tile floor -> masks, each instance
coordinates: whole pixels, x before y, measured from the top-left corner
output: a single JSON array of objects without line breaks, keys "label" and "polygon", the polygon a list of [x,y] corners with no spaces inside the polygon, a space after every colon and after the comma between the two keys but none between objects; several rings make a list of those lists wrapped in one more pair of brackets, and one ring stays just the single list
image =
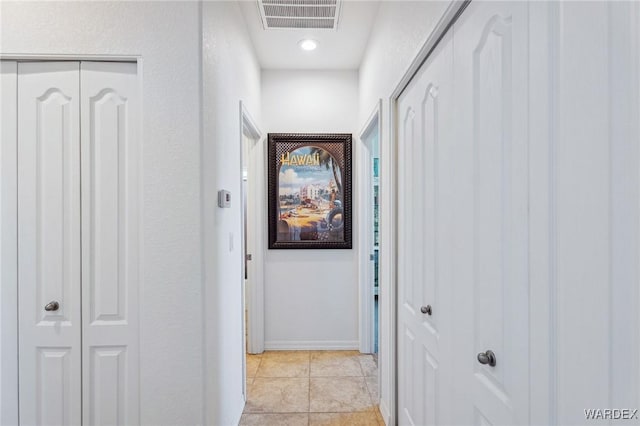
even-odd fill
[{"label": "tile floor", "polygon": [[378,393],[376,358],[372,355],[364,355],[356,351],[274,351],[256,355],[247,355],[247,402],[239,425],[280,426],[327,426],[331,425],[368,426],[385,426],[377,407]]}]

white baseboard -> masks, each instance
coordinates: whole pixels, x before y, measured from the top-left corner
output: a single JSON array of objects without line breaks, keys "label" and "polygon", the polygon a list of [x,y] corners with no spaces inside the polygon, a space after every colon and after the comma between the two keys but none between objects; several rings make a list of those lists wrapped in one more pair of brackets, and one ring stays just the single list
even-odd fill
[{"label": "white baseboard", "polygon": [[359,341],[356,340],[352,341],[265,341],[265,350],[358,350],[359,346]]},{"label": "white baseboard", "polygon": [[235,415],[233,416],[236,421],[229,423],[232,424],[240,424],[242,414],[243,414],[246,402],[244,395],[240,394],[240,402],[239,400],[236,406],[241,408],[239,412],[236,411]]},{"label": "white baseboard", "polygon": [[385,401],[381,400],[379,406],[380,412],[385,423],[385,425],[389,425],[390,423],[390,411]]}]

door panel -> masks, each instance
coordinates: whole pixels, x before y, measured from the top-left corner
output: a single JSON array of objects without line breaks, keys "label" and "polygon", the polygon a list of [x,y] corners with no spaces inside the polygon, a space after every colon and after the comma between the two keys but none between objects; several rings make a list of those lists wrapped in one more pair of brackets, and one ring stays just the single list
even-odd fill
[{"label": "door panel", "polygon": [[451,315],[452,304],[448,287],[448,268],[444,267],[450,254],[447,227],[449,179],[450,160],[449,145],[453,98],[452,79],[452,49],[451,36],[447,35],[399,100],[398,111],[401,121],[399,132],[399,213],[398,236],[399,262],[398,275],[400,308],[399,313],[399,335],[402,339],[399,356],[399,424],[432,425],[449,423],[451,383],[445,378],[450,367]]},{"label": "door panel", "polygon": [[125,417],[125,410],[130,401],[127,400],[127,381],[131,379],[127,377],[127,365],[129,361],[127,357],[127,348],[123,346],[104,346],[91,348],[89,356],[89,369],[92,375],[88,396],[90,399],[89,403],[90,415],[89,424],[102,424],[106,425],[129,424]]},{"label": "door panel", "polygon": [[[18,70],[18,244],[19,332],[20,420],[23,425],[56,425],[79,424],[81,413],[81,379],[79,366],[81,362],[80,287],[80,225],[79,62],[48,63],[19,63]],[[44,306],[55,301],[59,309],[47,311]]]},{"label": "door panel", "polygon": [[[460,422],[479,424],[528,424],[529,345],[528,340],[529,273],[528,264],[528,196],[527,75],[527,6],[515,3],[471,3],[454,27],[456,108],[462,115],[457,139],[461,150],[469,153],[460,165],[467,182],[459,191],[458,203],[461,223],[460,244],[466,241],[469,247],[456,255],[457,299],[461,300],[459,317],[463,324],[457,347],[460,367],[457,380],[462,388],[471,389],[470,402],[473,412],[461,411]],[[493,350],[497,359],[495,366],[479,363],[477,353]]]},{"label": "door panel", "polygon": [[115,63],[81,62],[82,114],[82,148],[83,264],[83,349],[85,361],[83,365],[84,423],[93,425],[122,424],[138,424],[138,279],[138,142],[137,116],[138,102],[136,63]]},{"label": "door panel", "polygon": [[[52,419],[58,419],[62,421],[69,415],[70,409],[69,404],[74,402],[70,400],[65,401],[65,399],[70,393],[71,388],[74,384],[69,381],[73,377],[72,370],[72,366],[70,360],[70,350],[67,348],[38,348],[37,355],[36,379],[38,394],[29,397],[35,398],[39,417],[38,424],[58,424]],[[54,393],[49,390],[56,390]]]},{"label": "door panel", "polygon": [[[439,202],[435,202],[437,198],[438,161],[438,108],[440,99],[437,86],[430,80],[422,93],[421,106],[421,130],[422,140],[415,154],[419,162],[424,167],[419,167],[420,173],[415,176],[421,184],[424,192],[422,196],[418,196],[420,215],[415,215],[419,220],[423,228],[415,228],[421,237],[419,251],[422,255],[418,261],[421,266],[420,274],[425,282],[416,282],[422,289],[424,301],[441,301],[438,294],[438,267],[437,260],[440,254],[436,251]],[[422,315],[422,326],[427,328],[425,337],[435,339],[439,337],[437,322],[439,315]],[[441,55],[440,60],[446,60]]]}]

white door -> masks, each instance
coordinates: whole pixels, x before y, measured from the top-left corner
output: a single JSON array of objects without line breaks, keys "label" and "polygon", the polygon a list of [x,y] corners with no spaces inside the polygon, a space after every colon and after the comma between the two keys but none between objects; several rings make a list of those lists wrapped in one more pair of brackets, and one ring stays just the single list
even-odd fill
[{"label": "white door", "polygon": [[19,390],[20,420],[22,425],[76,425],[81,423],[81,362],[80,187],[79,62],[49,62],[45,63],[20,63],[18,68],[18,238],[19,338]]},{"label": "white door", "polygon": [[133,425],[139,423],[138,408],[138,286],[139,277],[138,260],[139,231],[138,226],[139,172],[137,64],[133,63],[81,62],[81,133],[82,205],[82,277],[83,423],[87,425]]},{"label": "white door", "polygon": [[434,424],[514,425],[528,423],[529,379],[528,155],[528,95],[527,4],[472,2],[414,78],[398,101],[399,130],[398,147],[399,327],[398,334],[399,420],[401,424],[429,425]]},{"label": "white door", "polygon": [[18,189],[19,365],[20,420],[22,425],[106,425],[139,423],[138,335],[139,161],[137,66],[131,63],[65,62],[19,63],[18,72]]},{"label": "white door", "polygon": [[449,381],[451,362],[450,350],[452,325],[449,268],[450,242],[447,234],[449,177],[451,166],[449,147],[453,96],[452,77],[452,50],[451,35],[447,34],[401,97],[398,104],[399,129],[398,142],[398,203],[398,302],[398,412],[400,425],[432,425],[449,424],[451,385]]},{"label": "white door", "polygon": [[[432,154],[423,94],[444,56],[442,49],[432,55],[398,101],[398,158],[399,412],[400,423],[430,424],[426,411],[442,424],[490,425],[557,424],[607,424],[631,416],[628,423],[638,424],[633,412],[639,394],[638,247],[638,131],[640,84],[640,8],[633,2],[475,2],[471,2],[449,31],[453,39],[453,116],[438,108],[438,141]],[[421,330],[417,307],[433,299],[433,319]],[[447,308],[452,327],[445,331],[437,315]],[[431,234],[435,241],[436,262],[431,262],[432,243],[424,243]],[[436,287],[431,286],[431,264],[435,264]],[[438,401],[450,391],[451,406]],[[436,217],[435,232],[428,234],[431,217]],[[447,100],[446,91],[439,89],[437,99]],[[453,136],[440,134],[444,128],[453,129]]]},{"label": "white door", "polygon": [[458,423],[480,425],[519,425],[528,423],[529,377],[529,275],[528,258],[529,200],[528,163],[528,26],[527,4],[523,2],[472,2],[454,26],[454,78],[457,132],[455,137],[458,160],[457,174],[459,182],[455,189],[455,224],[457,248],[453,261],[456,319],[460,328],[455,340],[454,360],[456,364],[454,382],[462,391],[463,404],[457,412]]}]

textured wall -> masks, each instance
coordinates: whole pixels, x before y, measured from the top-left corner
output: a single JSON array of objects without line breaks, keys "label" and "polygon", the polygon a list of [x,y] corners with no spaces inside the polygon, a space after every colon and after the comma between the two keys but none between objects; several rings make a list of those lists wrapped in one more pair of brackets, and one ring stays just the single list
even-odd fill
[{"label": "textured wall", "polygon": [[[207,424],[226,425],[237,423],[243,408],[243,360],[242,303],[243,271],[241,197],[241,147],[239,101],[243,101],[252,117],[260,127],[260,68],[253,51],[239,5],[234,2],[203,2],[203,121],[204,139],[202,163],[203,175],[203,204],[205,288],[206,377],[205,382]],[[217,208],[217,192],[222,188],[232,192],[231,208]]]},{"label": "textured wall", "polygon": [[201,54],[200,5],[195,2],[15,2],[1,2],[0,50],[3,54],[140,55],[142,59],[142,132],[143,136],[142,193],[142,231],[140,297],[140,347],[141,419],[144,424],[200,424],[203,416],[202,299],[200,220],[200,90]]},{"label": "textured wall", "polygon": [[382,1],[380,6],[359,71],[360,84],[359,97],[359,124],[363,125],[380,98],[387,100],[404,74],[411,62],[415,57],[449,4],[449,1]]},{"label": "textured wall", "polygon": [[[357,241],[356,228],[354,232],[354,250],[269,250],[266,255],[265,272],[265,345],[267,349],[342,348],[356,349],[358,345]],[[358,76],[356,71],[287,71],[265,70],[262,77],[262,103],[264,132],[325,132],[356,133]],[[357,213],[354,209],[354,225],[357,220]]]}]

